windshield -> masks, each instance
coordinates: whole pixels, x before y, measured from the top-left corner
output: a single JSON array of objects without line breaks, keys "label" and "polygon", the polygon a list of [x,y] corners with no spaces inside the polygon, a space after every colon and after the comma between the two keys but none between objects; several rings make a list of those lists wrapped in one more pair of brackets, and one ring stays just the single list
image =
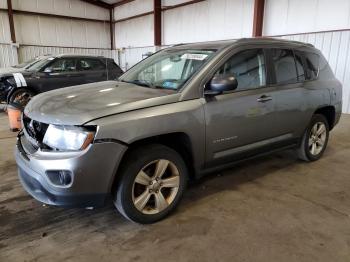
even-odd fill
[{"label": "windshield", "polygon": [[20,64],[13,66],[15,68],[23,68],[31,64],[36,61],[36,59],[32,59],[27,61],[26,61]]},{"label": "windshield", "polygon": [[210,59],[216,50],[193,50],[189,49],[185,50],[174,49],[164,50],[146,59],[130,69],[119,79],[122,81],[148,87],[155,88],[178,90],[185,84],[188,79],[198,71],[200,67]]},{"label": "windshield", "polygon": [[49,63],[55,58],[52,57],[50,57],[45,59],[39,60],[37,60],[39,61],[34,63],[25,69],[27,70],[25,71],[38,71],[48,64]]}]

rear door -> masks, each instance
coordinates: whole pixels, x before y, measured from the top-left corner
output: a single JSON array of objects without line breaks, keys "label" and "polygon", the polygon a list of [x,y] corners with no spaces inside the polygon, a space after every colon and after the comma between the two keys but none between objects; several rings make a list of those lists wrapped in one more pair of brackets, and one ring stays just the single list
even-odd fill
[{"label": "rear door", "polygon": [[79,72],[84,75],[84,77],[81,84],[86,83],[91,83],[103,81],[107,80],[106,62],[108,61],[104,60],[104,63],[101,59],[95,58],[80,58],[78,61],[78,65],[77,67]]},{"label": "rear door", "polygon": [[270,131],[273,136],[280,136],[282,135],[290,137],[291,141],[297,139],[303,131],[305,127],[307,106],[306,101],[307,93],[304,87],[305,77],[305,72],[303,64],[303,58],[299,53],[287,48],[275,48],[268,51],[270,66],[272,74],[274,90],[271,94],[273,99],[273,113],[275,121],[275,129]]}]

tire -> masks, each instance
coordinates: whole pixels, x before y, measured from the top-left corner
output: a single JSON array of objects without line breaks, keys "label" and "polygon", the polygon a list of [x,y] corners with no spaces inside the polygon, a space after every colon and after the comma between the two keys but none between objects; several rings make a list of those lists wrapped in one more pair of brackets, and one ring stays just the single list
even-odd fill
[{"label": "tire", "polygon": [[28,89],[24,88],[20,88],[13,92],[10,97],[9,100],[10,103],[15,103],[22,106],[23,107],[27,106],[26,105],[31,99],[35,94],[34,92]]},{"label": "tire", "polygon": [[311,161],[315,161],[321,158],[326,148],[328,143],[329,133],[329,125],[327,120],[324,116],[319,114],[315,114],[312,118],[310,123],[303,136],[298,150],[298,157],[302,160],[310,162]]},{"label": "tire", "polygon": [[[153,144],[151,145],[140,146],[132,151],[128,154],[119,174],[118,182],[114,188],[113,193],[114,204],[120,213],[128,219],[134,222],[142,224],[150,224],[158,221],[164,218],[176,208],[185,190],[188,179],[188,171],[185,162],[177,152],[172,149],[162,145]],[[157,176],[160,180],[155,180]]]}]

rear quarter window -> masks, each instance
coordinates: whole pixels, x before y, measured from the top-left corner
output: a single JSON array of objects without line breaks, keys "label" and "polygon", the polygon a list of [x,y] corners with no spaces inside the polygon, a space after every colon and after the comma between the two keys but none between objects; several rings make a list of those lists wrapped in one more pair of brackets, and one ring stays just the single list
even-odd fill
[{"label": "rear quarter window", "polygon": [[310,80],[314,80],[318,78],[319,71],[319,67],[320,59],[319,55],[314,53],[309,52],[305,52],[305,60],[307,75],[307,79]]},{"label": "rear quarter window", "polygon": [[111,59],[108,63],[108,66],[109,70],[115,70],[119,72],[123,73],[122,69],[112,60]]}]

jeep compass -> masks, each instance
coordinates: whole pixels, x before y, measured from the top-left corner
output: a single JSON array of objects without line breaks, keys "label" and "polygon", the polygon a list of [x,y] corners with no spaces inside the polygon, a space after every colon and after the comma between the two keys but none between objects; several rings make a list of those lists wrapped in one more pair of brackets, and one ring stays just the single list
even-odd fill
[{"label": "jeep compass", "polygon": [[35,96],[26,107],[23,116],[23,129],[18,136],[16,155],[20,180],[26,191],[39,201],[52,205],[90,207],[103,205],[111,195],[116,207],[127,219],[140,223],[153,223],[165,217],[177,206],[185,190],[187,181],[230,166],[236,162],[278,150],[293,148],[303,161],[314,161],[319,159],[325,151],[330,132],[339,121],[342,107],[342,88],[320,51],[309,44],[291,41],[259,38],[180,45],[161,50],[137,64],[115,81],[86,84],[47,92]]}]

